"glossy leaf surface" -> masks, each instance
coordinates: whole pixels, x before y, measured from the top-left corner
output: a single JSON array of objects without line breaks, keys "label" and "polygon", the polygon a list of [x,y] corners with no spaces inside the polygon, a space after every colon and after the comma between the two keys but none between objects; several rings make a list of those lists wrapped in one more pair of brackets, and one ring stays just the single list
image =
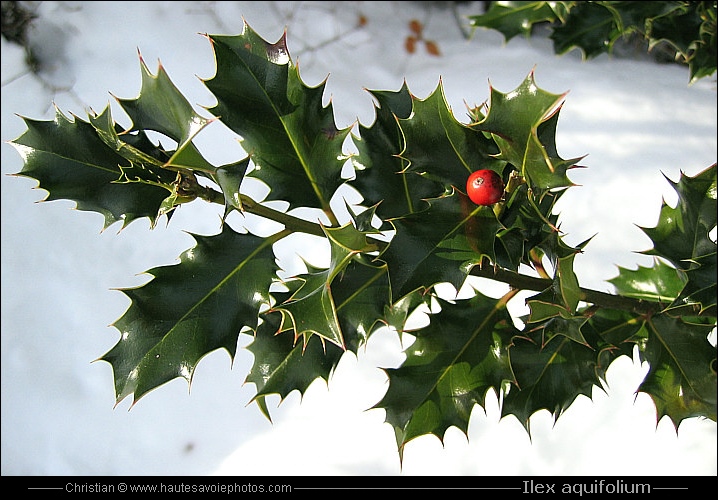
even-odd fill
[{"label": "glossy leaf surface", "polygon": [[[153,229],[158,218],[198,198],[224,207],[218,235],[193,235],[196,245],[182,253],[179,264],[149,269],[150,282],[122,291],[131,301],[126,313],[112,325],[121,333],[118,343],[100,359],[112,364],[117,404],[131,394],[135,402],[160,385],[179,377],[190,381],[201,358],[220,348],[234,357],[240,335],[254,336],[247,348],[255,358],[245,381],[256,386],[254,401],[269,419],[267,397],[305,391],[317,379],[328,381],[346,350],[359,354],[379,328],[392,329],[406,347],[401,365],[385,369],[389,388],[374,407],[382,409],[395,432],[400,456],[407,442],[426,433],[443,438],[450,426],[467,433],[471,413],[491,389],[499,396],[502,417],[515,416],[528,431],[533,414],[546,409],[557,419],[579,397],[601,387],[610,363],[635,351],[650,370],[638,389],[653,398],[658,418],[667,415],[676,426],[694,416],[716,419],[716,350],[709,340],[716,323],[716,166],[670,183],[679,198],[676,206],[662,205],[656,227],[643,229],[654,245],[643,253],[656,257],[651,267],[621,268],[612,280],[616,295],[582,288],[575,257],[589,247],[590,239],[574,246],[566,244],[555,204],[573,184],[567,174],[581,158],[563,159],[555,147],[559,114],[567,94],[547,92],[536,84],[533,71],[510,92],[489,87],[484,106],[468,110],[470,122],[459,122],[446,102],[442,80],[425,99],[413,95],[405,82],[398,91],[371,90],[377,116],[371,125],[358,124],[356,136],[336,127],[331,105],[323,105],[325,85],[306,86],[288,52],[285,36],[270,44],[247,25],[239,36],[208,35],[216,56],[216,75],[204,82],[217,99],[210,119],[195,111],[161,66],[153,76],[141,59],[142,85],[137,98],[117,100],[132,120],[131,127],[118,125],[109,107],[85,121],[58,113],[53,121],[24,120],[29,129],[12,143],[25,160],[20,175],[37,179],[49,198],[75,200],[79,209],[102,213],[106,225],[148,217]],[[505,28],[508,39],[553,16],[572,25],[602,25],[606,32],[595,36],[595,49],[615,40],[613,24],[636,27],[644,16],[670,16],[672,6],[641,6],[656,2],[592,2],[584,19],[572,19],[574,2],[496,2],[483,24]],[[276,247],[298,232],[322,239],[329,251],[328,262],[292,272],[280,268]],[[211,165],[194,143],[198,133],[208,133],[218,119],[239,135],[247,156],[223,165]],[[502,175],[503,197],[491,207],[474,205],[464,191],[468,174],[484,167]],[[234,210],[282,226],[275,232],[261,236],[232,228]],[[470,274],[510,286],[503,298],[492,298],[474,289]],[[506,303],[520,291],[527,291],[528,316],[512,318]],[[254,200],[243,187],[248,177],[263,181],[270,190],[266,200]],[[347,186],[356,189],[362,200],[354,205],[336,195]],[[470,295],[459,299],[439,292],[448,284]],[[286,201],[286,212],[264,201]],[[353,166],[354,177],[341,174],[345,166]],[[357,152],[343,149],[350,138]],[[149,139],[155,133],[166,136],[155,143]],[[425,324],[412,321],[425,314]]]}]

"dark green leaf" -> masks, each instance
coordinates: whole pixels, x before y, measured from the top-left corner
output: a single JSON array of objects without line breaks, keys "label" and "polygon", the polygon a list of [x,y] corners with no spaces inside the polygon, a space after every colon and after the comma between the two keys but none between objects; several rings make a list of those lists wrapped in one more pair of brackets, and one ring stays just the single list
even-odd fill
[{"label": "dark green leaf", "polygon": [[159,65],[157,75],[152,75],[141,57],[142,83],[139,96],[134,99],[116,99],[134,123],[130,131],[151,130],[165,135],[177,143],[175,152],[167,163],[168,167],[214,172],[215,167],[206,160],[192,142],[193,138],[211,121],[197,114],[191,105],[172,82],[163,67]]},{"label": "dark green leaf", "polygon": [[677,1],[622,1],[606,3],[620,20],[620,28],[624,36],[633,32],[637,32],[642,36],[646,37],[650,30],[650,23],[652,19],[680,11],[685,6],[685,2]]},{"label": "dark green leaf", "polygon": [[318,208],[331,213],[329,203],[334,193],[342,183],[341,172],[344,161],[342,145],[350,129],[337,130],[331,105],[323,106],[324,83],[312,88],[306,86],[301,80],[298,70],[289,57],[284,37],[274,44],[268,43],[245,24],[242,34],[235,36],[210,35],[217,63],[216,75],[205,82],[209,90],[217,97],[218,104],[209,110],[240,136],[243,148],[248,152],[256,168],[247,175],[262,179],[271,189],[267,199],[288,201],[291,209],[299,206]]},{"label": "dark green leaf", "polygon": [[357,352],[358,347],[366,342],[376,327],[385,324],[384,313],[390,303],[389,284],[386,266],[378,266],[370,262],[365,257],[356,257],[350,261],[346,268],[332,281],[332,291],[336,306],[339,321],[348,349]]},{"label": "dark green leaf", "polygon": [[451,425],[466,433],[471,412],[475,404],[484,405],[486,392],[493,388],[499,394],[504,380],[512,379],[505,350],[511,339],[517,332],[503,302],[478,294],[471,299],[451,303],[439,300],[441,311],[430,316],[430,325],[415,332],[416,340],[406,351],[406,359],[399,369],[385,369],[389,379],[389,390],[375,407],[386,409],[386,421],[394,427],[400,452],[408,441],[423,434],[434,434],[443,441],[444,434]]},{"label": "dark green leaf", "polygon": [[481,15],[469,16],[470,25],[474,28],[483,27],[497,30],[503,34],[506,42],[518,35],[530,35],[534,24],[538,23],[554,21],[557,17],[550,4],[554,2],[534,1],[492,1],[487,11]]},{"label": "dark green leaf", "polygon": [[495,143],[481,132],[457,121],[447,103],[444,95],[443,86],[440,81],[433,93],[424,100],[414,98],[413,113],[410,117],[398,120],[405,139],[405,147],[400,156],[409,162],[406,172],[413,172],[437,181],[441,184],[431,197],[437,197],[455,187],[465,192],[466,180],[471,173],[480,169],[491,169],[501,174],[506,163],[493,158],[499,151]]},{"label": "dark green leaf", "polygon": [[[538,143],[532,142],[533,147],[541,146],[538,152],[537,156],[544,158],[544,162],[537,161],[532,164],[530,175],[534,185],[546,188],[562,188],[575,186],[566,176],[569,169],[576,168],[580,168],[575,164],[585,157],[579,157],[568,159],[561,158],[558,153],[556,143],[556,137],[558,121],[563,104],[562,103],[558,110],[545,121],[539,124],[537,128]],[[558,191],[559,194],[563,191]]]},{"label": "dark green leaf", "polygon": [[544,338],[543,343],[545,344],[555,337],[559,335],[585,346],[591,347],[589,343],[582,333],[581,328],[585,322],[585,318],[578,316],[573,317],[566,315],[566,317],[554,317],[543,323],[540,328]]},{"label": "dark green leaf", "polygon": [[716,263],[716,252],[702,257],[694,259],[695,267],[687,271],[688,281],[681,293],[676,299],[672,306],[678,307],[685,305],[699,304],[699,313],[711,314],[716,317],[716,304],[717,296],[716,275],[718,274]]},{"label": "dark green leaf", "polygon": [[[193,173],[189,172],[183,176],[177,172],[172,171],[165,168],[166,163],[157,159],[162,157],[165,152],[147,141],[133,141],[134,143],[146,148],[146,152],[124,141],[125,138],[132,139],[136,137],[130,134],[122,133],[122,139],[117,132],[117,124],[113,121],[109,106],[100,114],[90,117],[90,122],[96,130],[99,136],[106,145],[114,150],[129,162],[130,167],[121,167],[122,175],[117,182],[126,183],[139,183],[162,187],[168,190],[168,195],[162,203],[158,212],[158,216],[166,214],[169,220],[174,209],[181,203],[193,201],[196,197],[195,193],[180,193],[180,185],[184,185],[183,180],[189,178],[196,180]],[[146,137],[144,131],[140,131],[137,136]],[[156,220],[152,222],[151,228],[155,226]]]},{"label": "dark green leaf", "polygon": [[277,394],[284,400],[292,391],[298,390],[302,395],[313,381],[320,377],[327,381],[338,363],[344,351],[337,346],[323,342],[318,338],[310,339],[306,344],[295,342],[295,337],[290,333],[282,330],[282,315],[277,313],[262,314],[262,323],[257,327],[254,340],[247,348],[254,356],[254,362],[246,378],[245,383],[254,383],[257,389],[257,395],[253,398],[267,418],[270,418],[265,399],[269,394]]},{"label": "dark green leaf", "polygon": [[242,210],[242,203],[240,195],[240,189],[242,181],[249,166],[249,157],[235,163],[222,166],[216,169],[212,177],[217,183],[224,194],[225,202],[225,214],[229,213],[232,209]]},{"label": "dark green leaf", "polygon": [[11,143],[23,157],[24,165],[19,175],[39,180],[39,187],[48,191],[46,201],[65,199],[76,201],[78,210],[98,212],[103,215],[105,228],[121,220],[124,226],[137,218],[147,217],[155,224],[162,203],[169,193],[164,187],[142,183],[119,183],[123,175],[123,168],[128,170],[134,166],[102,140],[93,125],[76,117],[71,121],[58,110],[54,121],[40,121],[24,118],[28,130]]},{"label": "dark green leaf", "polygon": [[555,203],[564,191],[546,192],[536,201],[533,194],[525,183],[515,188],[503,205],[500,221],[507,229],[497,232],[496,255],[496,262],[503,267],[517,271],[520,264],[532,265],[530,259],[530,252],[537,247],[555,264],[559,257],[569,255],[575,251],[562,242],[558,235],[558,215],[554,210]]},{"label": "dark green leaf", "polygon": [[322,270],[318,270],[299,276],[304,283],[287,301],[274,307],[290,316],[295,331],[295,335],[308,337],[315,334],[345,349],[344,339],[337,314],[337,309],[332,289],[332,285],[336,277],[344,271],[355,255],[367,250],[368,244],[366,234],[355,229],[350,223],[340,228],[323,228],[331,245],[331,262],[329,268]]},{"label": "dark green leaf", "polygon": [[632,356],[634,346],[638,344],[641,349],[645,346],[645,340],[647,333],[644,327],[644,320],[628,312],[604,308],[598,308],[580,328],[583,336],[588,339],[590,344],[603,352],[608,361],[599,364],[599,376],[603,377],[611,361],[621,355]]},{"label": "dark green leaf", "polygon": [[[648,20],[648,32],[652,46],[659,41],[667,41],[682,53],[687,59],[694,43],[698,38],[699,31],[703,23],[694,6],[689,5],[692,3],[696,5],[700,2],[681,2],[681,5],[668,12],[672,15],[662,15]],[[668,4],[674,3],[672,2],[661,2]]]},{"label": "dark green leaf", "polygon": [[676,61],[689,64],[690,83],[715,73],[717,61],[716,26],[716,2],[652,1],[541,2],[519,1],[490,2],[490,7],[483,15],[469,16],[469,23],[473,28],[482,27],[495,29],[502,33],[507,41],[519,34],[530,35],[536,24],[548,23],[556,54],[563,54],[575,48],[580,49],[584,57],[589,59],[605,53],[611,53],[617,40],[625,39],[630,43],[635,43],[634,38],[645,40],[649,51],[661,43],[671,47],[676,51]]},{"label": "dark green leaf", "polygon": [[688,63],[689,65],[690,83],[694,83],[698,80],[712,75],[716,73],[718,54],[718,38],[714,29],[712,33],[704,35],[699,42],[695,43],[695,48]]},{"label": "dark green leaf", "polygon": [[388,325],[395,329],[399,333],[400,339],[403,338],[403,333],[407,331],[406,327],[406,323],[411,314],[419,308],[429,309],[432,297],[430,294],[423,294],[424,290],[415,290],[415,291],[405,295],[386,308],[385,313],[385,317]]},{"label": "dark green leaf", "polygon": [[484,255],[494,258],[493,243],[496,233],[501,226],[491,208],[473,205],[463,193],[457,192],[452,195],[430,200],[429,209],[392,221],[397,231],[388,248],[379,257],[387,263],[393,301],[418,288],[428,289],[439,282],[449,282],[458,290],[464,281],[470,268],[481,261]]},{"label": "dark green leaf", "polygon": [[333,275],[331,268],[326,270],[304,274],[297,277],[304,282],[299,289],[288,301],[276,306],[273,310],[280,311],[288,315],[295,331],[295,339],[303,335],[305,345],[311,336],[315,334],[343,348],[345,347],[341,328],[336,314],[336,310],[330,286]]},{"label": "dark green leaf", "polygon": [[573,270],[573,265],[575,254],[559,258],[556,273],[556,277],[563,302],[568,312],[571,314],[575,313],[581,293],[578,280]]},{"label": "dark green leaf", "polygon": [[563,335],[556,335],[544,345],[541,330],[533,336],[539,338],[516,337],[508,350],[511,368],[516,380],[516,387],[511,387],[503,399],[502,416],[513,414],[529,430],[529,417],[540,410],[547,409],[557,419],[573,402],[580,395],[591,397],[594,385],[600,387],[600,381],[597,375],[598,353],[592,348],[575,341]]},{"label": "dark green leaf", "polygon": [[359,213],[355,213],[353,208],[350,207],[348,203],[346,203],[347,209],[355,227],[360,231],[369,234],[378,234],[381,232],[373,226],[376,215],[376,211],[378,204],[367,208]]},{"label": "dark green leaf", "polygon": [[214,236],[193,235],[197,242],[195,247],[184,252],[178,265],[155,268],[146,272],[154,278],[142,287],[122,290],[132,301],[128,310],[114,325],[121,334],[119,342],[101,359],[110,363],[113,367],[117,403],[132,393],[136,402],[147,392],[177,377],[183,377],[189,382],[200,359],[216,349],[223,348],[233,357],[235,353],[238,336],[243,328],[257,328],[259,309],[269,305],[269,288],[276,277],[277,268],[272,249],[273,240],[234,232],[228,225],[224,225],[222,232]]},{"label": "dark green leaf", "polygon": [[161,176],[168,178],[172,181],[177,173],[167,171],[162,172],[162,163],[158,158],[158,150],[163,151],[158,147],[150,144],[151,148],[147,152],[135,147],[131,144],[125,142],[117,131],[117,125],[112,116],[110,107],[108,106],[99,114],[90,114],[89,121],[96,130],[98,136],[107,146],[115,151],[121,156],[130,162],[131,168],[135,165],[139,165],[141,169],[150,170],[156,172],[150,177],[145,179],[149,181],[159,181]]},{"label": "dark green leaf", "polygon": [[[541,190],[566,187],[573,185],[566,175],[566,171],[577,160],[565,160],[557,156],[555,149],[555,125],[559,111],[566,94],[552,94],[541,89],[535,83],[533,70],[519,87],[508,93],[502,93],[492,87],[489,111],[485,119],[473,126],[478,130],[490,132],[500,149],[499,158],[515,166],[533,189]],[[541,129],[542,124],[547,124]]]},{"label": "dark green leaf", "polygon": [[658,223],[655,228],[641,228],[653,241],[654,247],[642,253],[663,257],[667,259],[677,268],[686,272],[688,280],[678,302],[673,306],[679,306],[691,300],[700,300],[700,307],[705,309],[715,304],[715,295],[716,243],[710,238],[710,232],[715,229],[717,216],[716,187],[716,164],[691,178],[682,174],[678,183],[668,180],[678,195],[678,202],[675,208],[663,202]]},{"label": "dark green leaf", "polygon": [[376,213],[383,220],[408,214],[426,207],[422,200],[442,191],[441,187],[437,182],[418,175],[405,173],[406,162],[398,156],[404,148],[404,137],[397,120],[409,116],[412,109],[412,98],[405,83],[398,92],[380,91],[370,91],[379,104],[375,107],[376,119],[370,128],[359,124],[360,137],[352,137],[359,153],[352,160],[356,173],[356,178],[350,182],[362,195],[366,204],[377,206]]},{"label": "dark green leaf", "polygon": [[654,259],[654,264],[650,267],[639,266],[637,270],[631,270],[619,267],[619,275],[607,281],[615,287],[618,294],[628,297],[658,302],[669,303],[677,298],[684,287],[687,280],[685,273],[667,264],[659,259]]},{"label": "dark green leaf", "polygon": [[577,2],[569,13],[565,23],[556,27],[550,37],[554,43],[554,49],[557,54],[563,54],[576,47],[581,49],[585,57],[589,59],[610,51],[613,44],[620,35],[615,14],[612,10],[606,7],[607,2]]},{"label": "dark green leaf", "polygon": [[686,418],[701,416],[716,420],[716,396],[718,387],[716,377],[716,349],[708,340],[708,334],[715,329],[715,318],[701,323],[688,322],[665,314],[653,316],[647,323],[650,334],[645,350],[645,356],[649,363],[649,371],[638,390],[649,394],[657,407],[657,420],[667,414],[676,427]]},{"label": "dark green leaf", "polygon": [[718,59],[716,37],[716,14],[717,8],[715,2],[693,2],[672,1],[668,2],[611,2],[611,8],[617,11],[624,23],[623,29],[629,31],[627,27],[635,24],[638,30],[648,42],[648,51],[661,44],[667,45],[676,50],[675,60],[688,64],[691,83],[715,73]]}]

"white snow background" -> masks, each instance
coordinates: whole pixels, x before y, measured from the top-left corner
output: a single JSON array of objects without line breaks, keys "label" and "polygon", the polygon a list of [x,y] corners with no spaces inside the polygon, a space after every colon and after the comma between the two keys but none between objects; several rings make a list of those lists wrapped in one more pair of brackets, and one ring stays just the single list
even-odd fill
[{"label": "white snow background", "polygon": [[[200,362],[190,388],[179,378],[145,395],[129,412],[131,397],[115,407],[110,364],[94,362],[118,341],[118,332],[110,325],[128,308],[129,300],[117,289],[147,282],[146,269],[177,263],[178,255],[195,243],[184,231],[215,235],[219,229],[218,208],[200,200],[179,209],[168,227],[162,222],[152,232],[146,219],[102,231],[102,215],[73,210],[73,202],[36,203],[47,195],[31,179],[9,176],[22,168],[22,159],[12,145],[2,144],[2,475],[716,475],[716,423],[702,419],[688,419],[676,432],[667,417],[657,423],[650,398],[634,394],[647,369],[624,356],[609,369],[607,394],[595,388],[593,401],[581,396],[555,424],[546,410],[531,418],[532,440],[513,416],[500,420],[496,399],[489,394],[486,412],[476,406],[467,437],[455,428],[448,429],[443,444],[432,435],[408,443],[401,468],[393,434],[382,410],[367,410],[379,401],[388,387],[381,367],[397,366],[403,357],[396,335],[377,333],[361,356],[345,355],[329,382],[316,381],[302,397],[296,391],[281,403],[270,398],[271,424],[251,401],[255,386],[243,383],[252,361],[245,334],[233,364],[225,351],[213,352]],[[663,174],[676,181],[681,171],[693,176],[716,161],[716,75],[689,86],[686,67],[658,64],[646,57],[603,56],[584,62],[578,49],[559,57],[546,36],[516,37],[506,44],[501,33],[480,29],[467,41],[446,2],[68,2],[28,2],[40,15],[30,27],[30,40],[43,65],[37,74],[28,72],[21,47],[2,39],[2,141],[12,141],[25,131],[22,117],[54,119],[53,101],[64,114],[87,119],[87,108],[100,112],[110,102],[117,120],[125,119],[111,95],[134,99],[141,89],[138,49],[154,75],[159,60],[175,84],[202,115],[215,101],[200,79],[214,76],[214,58],[206,34],[239,34],[244,20],[267,41],[276,42],[287,27],[288,48],[306,85],[315,86],[327,79],[325,102],[332,101],[338,127],[373,123],[373,101],[364,89],[399,90],[405,78],[411,92],[423,100],[443,81],[447,100],[458,119],[465,122],[466,105],[477,105],[489,98],[489,84],[505,93],[517,87],[534,67],[537,86],[552,93],[569,92],[558,122],[557,147],[562,158],[589,155],[569,177],[580,186],[570,189],[560,202],[561,226],[570,245],[596,235],[575,263],[580,285],[609,292],[618,266],[634,269],[652,261],[639,253],[651,244],[637,226],[655,227],[662,200],[676,200]],[[217,165],[245,157],[234,134],[216,122],[199,135],[199,148]],[[296,269],[302,257],[318,265],[327,257],[326,249],[297,241],[279,256],[280,264]],[[429,55],[420,44],[412,55],[403,48],[412,18],[424,22],[426,38],[437,42],[441,56]],[[457,6],[459,14],[481,14],[480,1]],[[516,300],[512,310],[522,313],[524,306]],[[368,22],[356,29],[360,14]]]}]

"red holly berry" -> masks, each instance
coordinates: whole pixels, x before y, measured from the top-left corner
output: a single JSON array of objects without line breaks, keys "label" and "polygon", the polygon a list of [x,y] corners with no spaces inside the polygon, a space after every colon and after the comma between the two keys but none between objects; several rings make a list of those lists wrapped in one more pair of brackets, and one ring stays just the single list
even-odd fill
[{"label": "red holly berry", "polygon": [[492,205],[496,203],[502,198],[504,190],[504,184],[500,176],[495,171],[488,169],[483,169],[473,172],[468,178],[466,188],[467,194],[472,201],[477,205],[486,206]]}]

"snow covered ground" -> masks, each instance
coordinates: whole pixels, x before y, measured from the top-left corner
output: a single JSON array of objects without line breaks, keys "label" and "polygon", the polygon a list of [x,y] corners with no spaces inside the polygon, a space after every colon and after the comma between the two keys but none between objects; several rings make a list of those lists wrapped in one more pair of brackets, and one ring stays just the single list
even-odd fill
[{"label": "snow covered ground", "polygon": [[[130,410],[128,400],[114,408],[111,369],[106,363],[90,363],[116,344],[116,330],[108,326],[125,312],[129,301],[113,289],[144,284],[143,270],[174,263],[181,252],[194,243],[184,231],[213,235],[218,229],[216,210],[196,202],[173,217],[171,225],[149,231],[147,221],[136,221],[117,235],[117,226],[103,232],[100,214],[73,211],[71,202],[35,203],[45,197],[32,180],[7,176],[22,169],[21,158],[9,144],[2,145],[2,475],[716,475],[716,423],[694,418],[683,423],[677,435],[667,418],[657,423],[649,397],[633,395],[646,370],[625,357],[609,369],[607,395],[597,389],[593,401],[581,397],[556,423],[543,411],[532,418],[532,441],[514,417],[500,420],[496,403],[490,400],[485,413],[476,407],[467,437],[452,427],[443,445],[434,437],[423,437],[408,443],[400,469],[393,433],[381,410],[364,411],[382,398],[387,381],[378,367],[396,364],[402,355],[397,340],[387,335],[373,338],[364,357],[345,356],[330,383],[315,382],[302,398],[295,392],[272,411],[272,424],[250,402],[255,387],[242,384],[251,363],[251,353],[240,348],[232,367],[226,352],[214,352],[199,363],[190,392],[185,381],[175,380],[149,394]],[[238,34],[245,19],[265,40],[276,41],[287,27],[289,49],[306,84],[315,86],[328,77],[326,99],[331,97],[340,129],[358,120],[367,125],[373,121],[372,101],[364,88],[398,90],[405,79],[414,96],[427,97],[442,79],[447,100],[460,120],[466,107],[488,99],[489,83],[504,93],[517,87],[534,67],[538,86],[552,93],[570,91],[558,124],[557,149],[565,159],[586,154],[585,169],[570,172],[578,186],[560,200],[562,226],[571,244],[597,235],[575,263],[581,285],[606,291],[618,265],[631,268],[651,261],[636,253],[650,244],[638,227],[656,224],[662,198],[675,198],[661,173],[676,181],[681,171],[692,176],[716,161],[716,76],[689,86],[686,68],[639,59],[600,58],[583,62],[578,51],[556,57],[547,38],[504,40],[498,32],[480,31],[467,41],[446,2],[27,2],[40,14],[30,29],[30,40],[42,64],[36,74],[28,73],[22,49],[2,38],[2,141],[14,140],[26,129],[19,115],[37,119],[53,119],[53,106],[86,119],[86,108],[102,110],[114,96],[136,98],[141,80],[137,50],[154,73],[159,59],[179,89],[198,107],[215,102],[200,80],[214,75],[214,58],[203,33]],[[217,165],[243,157],[232,134],[218,126],[205,131],[200,146]],[[429,55],[421,45],[410,55],[403,48],[412,18],[425,24],[425,38],[435,41],[442,55]],[[481,13],[480,1],[459,5],[460,14]],[[312,261],[311,248],[295,250]]]}]

